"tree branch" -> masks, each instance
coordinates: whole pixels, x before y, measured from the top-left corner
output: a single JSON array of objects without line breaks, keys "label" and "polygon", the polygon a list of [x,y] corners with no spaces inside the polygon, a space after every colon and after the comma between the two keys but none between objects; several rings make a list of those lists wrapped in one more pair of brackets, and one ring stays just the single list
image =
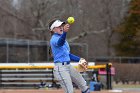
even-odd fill
[{"label": "tree branch", "polygon": [[99,31],[94,31],[90,32],[92,31],[83,32],[77,36],[76,36],[67,40],[70,42],[72,42],[76,40],[84,37],[90,34],[98,34],[102,33],[106,31],[108,31],[109,27],[105,28],[107,29],[103,29]]},{"label": "tree branch", "polygon": [[30,24],[26,21],[20,17],[11,12],[10,12],[4,8],[3,7],[2,8],[0,4],[0,9],[8,14],[13,17],[14,17],[27,25],[32,27],[31,24]]}]

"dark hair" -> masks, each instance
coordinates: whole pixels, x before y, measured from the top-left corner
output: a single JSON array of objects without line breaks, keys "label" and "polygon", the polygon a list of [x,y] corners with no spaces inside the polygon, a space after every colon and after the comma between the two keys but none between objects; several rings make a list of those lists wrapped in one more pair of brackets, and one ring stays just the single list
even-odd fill
[{"label": "dark hair", "polygon": [[[52,60],[53,58],[53,56],[52,51],[50,45],[49,48],[49,58],[50,56],[49,60]],[[57,20],[55,19],[53,19],[53,20],[49,22],[48,29],[50,30],[50,28],[52,24]],[[50,31],[52,37],[53,34],[55,33],[52,31]]]},{"label": "dark hair", "polygon": [[49,23],[49,25],[48,29],[50,30],[51,25],[57,20],[55,19],[53,20]]}]

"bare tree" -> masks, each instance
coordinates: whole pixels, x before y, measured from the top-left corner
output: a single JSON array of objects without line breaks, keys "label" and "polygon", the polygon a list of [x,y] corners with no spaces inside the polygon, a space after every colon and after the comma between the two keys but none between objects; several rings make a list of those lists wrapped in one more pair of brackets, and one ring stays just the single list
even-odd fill
[{"label": "bare tree", "polygon": [[[74,42],[74,41],[78,40],[87,36],[101,34],[102,36],[100,37],[107,48],[106,51],[107,49],[106,55],[108,56],[112,56],[113,49],[112,45],[113,47],[114,40],[113,40],[116,35],[115,28],[121,21],[127,9],[124,8],[128,7],[124,5],[126,4],[125,0],[115,1],[109,0],[105,0],[103,1],[99,0],[94,2],[92,1],[89,1],[85,3],[87,4],[83,4],[82,11],[83,11],[81,16],[82,20],[81,24],[80,22],[82,28],[80,34],[76,35],[75,37],[71,37],[69,40],[70,42]],[[85,8],[86,5],[91,5],[91,2],[93,3],[94,6],[89,6],[88,8]],[[97,7],[98,8],[94,7],[95,6],[101,6],[101,8]],[[94,13],[91,12],[95,11],[94,12]],[[96,13],[97,15],[97,16],[95,15]],[[94,5],[95,4],[97,5]],[[97,21],[98,20],[100,21]],[[99,23],[96,23],[97,22]],[[102,35],[103,34],[105,35]]]},{"label": "bare tree", "polygon": [[[13,38],[13,37],[18,38],[30,39],[41,40],[49,40],[49,33],[47,27],[47,25],[51,19],[55,18],[59,18],[63,20],[65,20],[70,16],[74,16],[76,20],[74,26],[73,24],[71,30],[68,35],[68,39],[70,42],[74,42],[87,43],[88,46],[89,44],[89,54],[88,52],[89,57],[98,56],[109,56],[114,55],[113,52],[112,46],[115,40],[117,40],[116,37],[116,33],[114,29],[118,23],[120,23],[125,11],[123,11],[126,6],[121,3],[126,3],[127,0],[92,0],[85,1],[81,0],[63,0],[59,1],[55,0],[0,0],[0,10],[1,14],[0,14],[3,18],[1,22],[1,31],[5,31],[1,34],[2,37],[2,34],[7,35],[6,37]],[[9,34],[6,33],[11,33]]]}]

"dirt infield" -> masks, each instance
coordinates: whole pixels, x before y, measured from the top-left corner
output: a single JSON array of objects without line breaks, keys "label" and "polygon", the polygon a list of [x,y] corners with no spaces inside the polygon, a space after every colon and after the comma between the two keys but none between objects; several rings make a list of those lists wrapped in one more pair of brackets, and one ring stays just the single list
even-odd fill
[{"label": "dirt infield", "polygon": [[[1,88],[0,93],[64,93],[63,90],[59,89],[60,90],[53,90],[51,89],[52,90],[48,89],[50,90],[45,89],[47,90],[43,89],[20,89],[22,90],[18,89],[2,89]],[[130,91],[116,92],[115,90],[115,92],[107,90],[103,90],[105,91],[101,91],[95,92],[96,91],[90,93],[140,93],[140,92],[133,92],[135,91],[128,92]],[[75,90],[75,93],[82,93],[78,90]]]}]

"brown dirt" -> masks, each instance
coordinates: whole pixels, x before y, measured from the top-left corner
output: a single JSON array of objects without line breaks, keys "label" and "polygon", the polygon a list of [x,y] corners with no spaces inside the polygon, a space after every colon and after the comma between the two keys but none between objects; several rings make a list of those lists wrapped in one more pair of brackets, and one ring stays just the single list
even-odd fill
[{"label": "brown dirt", "polygon": [[[39,90],[35,89],[20,89],[22,90],[18,89],[2,89],[1,88],[0,93],[64,93],[63,90],[59,89],[60,90],[56,90],[56,89],[54,90],[50,89],[52,90],[48,89],[50,90],[45,89],[47,90],[43,89],[37,89]],[[91,92],[92,93],[119,93],[117,92],[111,92],[107,90],[105,91]],[[124,91],[120,93],[140,93],[140,92],[136,92],[130,91],[132,92],[127,91]],[[80,90],[75,90],[75,93],[81,93]]]}]

